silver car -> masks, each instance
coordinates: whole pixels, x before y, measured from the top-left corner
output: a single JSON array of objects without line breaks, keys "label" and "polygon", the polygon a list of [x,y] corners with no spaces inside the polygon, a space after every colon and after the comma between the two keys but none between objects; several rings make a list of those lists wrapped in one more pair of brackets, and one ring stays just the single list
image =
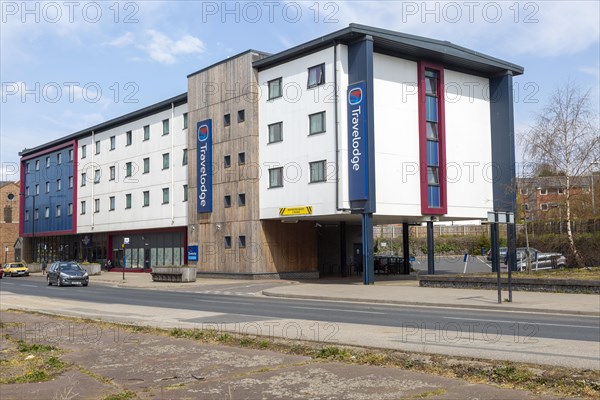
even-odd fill
[{"label": "silver car", "polygon": [[566,257],[559,253],[547,253],[541,252],[534,248],[528,247],[530,248],[517,248],[517,270],[522,271],[527,268],[527,250],[529,251],[531,266],[531,270],[546,269],[557,269],[566,267]]},{"label": "silver car", "polygon": [[47,275],[47,281],[48,285],[56,284],[57,286],[74,285],[88,286],[89,282],[89,278],[88,273],[75,262],[54,262],[48,270]]}]

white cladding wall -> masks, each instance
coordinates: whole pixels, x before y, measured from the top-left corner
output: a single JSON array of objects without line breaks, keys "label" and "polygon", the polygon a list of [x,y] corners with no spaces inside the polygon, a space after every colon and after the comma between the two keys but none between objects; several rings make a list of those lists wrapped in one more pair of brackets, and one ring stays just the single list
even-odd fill
[{"label": "white cladding wall", "polygon": [[418,101],[417,80],[417,64],[416,62],[374,53],[374,70],[375,148],[376,191],[377,206],[376,215],[421,216],[420,195]]},{"label": "white cladding wall", "polygon": [[[279,218],[279,207],[313,206],[313,215],[327,215],[335,213],[335,135],[334,68],[334,48],[329,48],[260,72],[258,77],[262,94],[259,102],[259,141],[261,174],[260,179],[260,219]],[[307,90],[308,68],[325,63],[325,84]],[[326,160],[326,167],[327,182],[310,183],[309,162]],[[326,132],[309,136],[309,115],[323,111],[326,113]],[[283,187],[269,189],[269,168],[284,167]],[[268,100],[268,81],[282,77],[283,96],[272,100]],[[269,144],[268,125],[282,121],[283,123],[283,141]]]},{"label": "white cladding wall", "polygon": [[491,131],[489,93],[489,79],[448,70],[444,70],[444,78],[446,91],[445,96],[446,143],[447,169],[448,215],[457,218],[487,218],[487,212],[493,209],[493,177],[496,172],[492,167],[491,150]]},{"label": "white cladding wall", "polygon": [[[183,129],[183,114],[187,112],[186,104],[117,127],[80,140],[78,146],[77,231],[81,233],[98,232],[112,232],[136,229],[151,229],[181,226],[187,226],[187,204],[184,200],[184,187],[187,183],[187,165],[183,165],[183,150],[187,148],[187,129]],[[150,206],[143,206],[143,191],[150,191]],[[162,188],[169,188],[169,204],[163,204]],[[163,170],[163,157],[164,153],[169,153],[170,168]],[[166,118],[170,120],[169,135],[163,135],[163,122]],[[150,173],[144,173],[144,158],[150,158]],[[145,141],[143,127],[150,125],[150,139]],[[126,166],[128,162],[132,162],[132,177],[126,177]],[[94,185],[94,173],[99,168],[101,172],[100,182]],[[126,145],[126,131],[132,131],[132,145]],[[131,209],[126,209],[126,196],[129,192],[132,197]],[[100,212],[94,212],[94,199],[100,199]],[[114,150],[110,150],[110,136],[115,136],[116,145]],[[114,180],[110,180],[110,166],[115,166],[116,175]],[[115,211],[109,210],[111,196],[115,197]],[[95,141],[100,141],[100,154],[95,154]],[[81,201],[86,201],[86,214],[81,214]],[[82,172],[87,174],[87,183],[82,187]],[[86,145],[86,157],[82,159],[82,148]]]}]

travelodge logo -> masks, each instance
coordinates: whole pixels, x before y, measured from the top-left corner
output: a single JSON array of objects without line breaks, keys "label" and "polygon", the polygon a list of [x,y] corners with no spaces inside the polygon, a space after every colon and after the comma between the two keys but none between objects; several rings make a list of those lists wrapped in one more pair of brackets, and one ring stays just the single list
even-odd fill
[{"label": "travelodge logo", "polygon": [[200,125],[198,128],[197,133],[198,137],[198,141],[202,142],[206,141],[209,135],[209,129],[208,125]]},{"label": "travelodge logo", "polygon": [[349,92],[348,97],[348,101],[350,105],[356,105],[362,102],[362,89],[360,88],[354,88]]}]

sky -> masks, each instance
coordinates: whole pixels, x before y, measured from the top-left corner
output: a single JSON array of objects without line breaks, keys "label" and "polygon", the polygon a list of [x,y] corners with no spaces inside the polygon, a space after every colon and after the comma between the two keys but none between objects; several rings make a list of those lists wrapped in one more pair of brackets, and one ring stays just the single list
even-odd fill
[{"label": "sky", "polygon": [[248,2],[200,1],[1,1],[0,48],[0,180],[18,180],[19,152],[161,101],[187,91],[187,75],[221,60],[249,49],[275,53],[357,23],[446,41],[523,66],[526,73],[514,79],[515,127],[517,135],[526,131],[558,85],[570,81],[590,92],[596,114],[600,95],[600,1],[453,1],[449,2],[399,1],[252,1]]}]

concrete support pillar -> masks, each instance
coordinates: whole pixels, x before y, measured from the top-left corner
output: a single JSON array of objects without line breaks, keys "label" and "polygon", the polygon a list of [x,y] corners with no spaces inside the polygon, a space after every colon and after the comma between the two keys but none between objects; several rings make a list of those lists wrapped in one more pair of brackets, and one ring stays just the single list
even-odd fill
[{"label": "concrete support pillar", "polygon": [[434,248],[434,230],[433,221],[427,221],[427,247],[428,255],[427,253],[428,270],[428,274],[431,275],[435,274]]},{"label": "concrete support pillar", "polygon": [[409,231],[409,225],[405,223],[404,222],[402,226],[403,248],[403,257],[404,271],[410,271],[410,262]]},{"label": "concrete support pillar", "polygon": [[342,277],[347,277],[347,258],[346,235],[346,223],[341,221],[339,226],[340,234],[340,268]]},{"label": "concrete support pillar", "polygon": [[373,245],[373,213],[362,213],[362,228],[363,250],[363,284],[368,285],[374,283],[374,268]]}]

